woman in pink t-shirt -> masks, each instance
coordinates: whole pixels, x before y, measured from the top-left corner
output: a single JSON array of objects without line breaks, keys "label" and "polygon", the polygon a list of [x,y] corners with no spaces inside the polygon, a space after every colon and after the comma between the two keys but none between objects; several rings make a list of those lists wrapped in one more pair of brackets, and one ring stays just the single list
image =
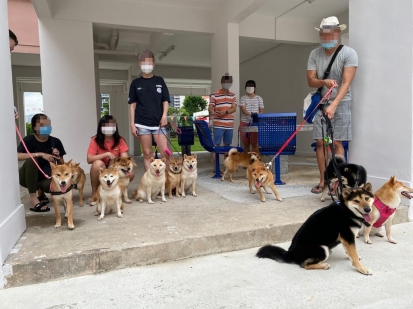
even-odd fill
[{"label": "woman in pink t-shirt", "polygon": [[[92,190],[92,196],[93,196],[99,184],[99,174],[101,168],[106,168],[112,164],[114,159],[118,157],[128,157],[128,151],[129,149],[124,138],[119,135],[116,119],[110,115],[105,115],[100,119],[97,130],[97,134],[92,138],[87,153],[87,162],[91,164],[90,175]],[[135,174],[133,170],[129,175],[131,182],[134,178]],[[90,203],[93,199],[89,198],[86,203]]]}]

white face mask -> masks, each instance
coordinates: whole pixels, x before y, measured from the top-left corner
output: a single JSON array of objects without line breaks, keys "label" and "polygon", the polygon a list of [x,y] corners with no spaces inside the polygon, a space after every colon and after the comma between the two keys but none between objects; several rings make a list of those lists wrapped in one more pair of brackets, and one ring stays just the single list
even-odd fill
[{"label": "white face mask", "polygon": [[141,64],[141,69],[143,73],[148,74],[150,74],[153,70],[154,66],[151,64],[143,64],[142,66]]},{"label": "white face mask", "polygon": [[101,132],[105,135],[113,135],[116,131],[116,126],[102,126],[101,128]]},{"label": "white face mask", "polygon": [[253,87],[246,87],[246,91],[249,95],[250,94],[254,93],[255,88]]},{"label": "white face mask", "polygon": [[232,85],[232,83],[222,83],[221,86],[222,84],[222,88],[228,90]]}]

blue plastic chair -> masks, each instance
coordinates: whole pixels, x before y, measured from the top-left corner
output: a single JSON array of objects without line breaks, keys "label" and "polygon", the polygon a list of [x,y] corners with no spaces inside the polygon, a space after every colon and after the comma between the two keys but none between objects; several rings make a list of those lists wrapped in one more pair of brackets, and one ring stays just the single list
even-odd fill
[{"label": "blue plastic chair", "polygon": [[211,178],[221,178],[220,171],[219,158],[219,154],[223,154],[228,153],[230,149],[235,148],[239,151],[243,153],[243,148],[235,146],[215,146],[213,141],[209,127],[206,121],[201,120],[194,121],[200,142],[204,149],[211,153],[215,153],[215,175]]},{"label": "blue plastic chair", "polygon": [[[275,155],[280,150],[283,145],[292,135],[296,130],[296,113],[278,113],[274,114],[258,114],[258,140],[259,150],[261,155]],[[280,155],[294,155],[296,150],[296,135],[294,137],[275,160],[274,168],[275,178],[274,184],[279,185],[285,185],[285,183],[281,181],[280,174]]]},{"label": "blue plastic chair", "polygon": [[[342,143],[344,150],[345,157],[345,161],[348,162],[348,150],[349,142],[347,141],[342,141]],[[317,142],[313,142],[311,145],[311,147],[315,148],[314,149],[315,152],[317,147]]]}]

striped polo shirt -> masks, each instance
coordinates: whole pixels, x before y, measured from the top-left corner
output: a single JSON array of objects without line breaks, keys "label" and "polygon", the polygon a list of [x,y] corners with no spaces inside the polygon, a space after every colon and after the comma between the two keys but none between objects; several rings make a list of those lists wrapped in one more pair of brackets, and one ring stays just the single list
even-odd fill
[{"label": "striped polo shirt", "polygon": [[[245,95],[241,97],[239,106],[245,106],[247,112],[251,113],[259,113],[260,108],[263,109],[264,107],[263,100],[260,96],[256,95],[253,96],[255,97],[250,97],[246,95]],[[251,116],[248,116],[243,113],[241,113],[241,121],[245,123],[249,123],[251,119]]]},{"label": "striped polo shirt", "polygon": [[[213,93],[210,98],[210,103],[214,108],[214,113],[218,111],[226,111],[232,108],[232,104],[237,104],[235,94],[229,91],[225,94],[222,89],[217,92]],[[229,129],[233,129],[234,123],[234,114],[227,114],[221,115],[213,114],[214,122],[213,121],[214,128]]]}]

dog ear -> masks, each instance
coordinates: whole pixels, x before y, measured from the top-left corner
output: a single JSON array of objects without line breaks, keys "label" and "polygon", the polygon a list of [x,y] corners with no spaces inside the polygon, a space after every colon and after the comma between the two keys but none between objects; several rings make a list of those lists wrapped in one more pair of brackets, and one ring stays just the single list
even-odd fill
[{"label": "dog ear", "polygon": [[184,155],[184,159],[187,159],[187,155],[185,153]]},{"label": "dog ear", "polygon": [[150,162],[153,162],[155,160],[154,157],[151,157]]},{"label": "dog ear", "polygon": [[103,173],[101,172],[106,168],[101,167],[99,170],[99,173]]},{"label": "dog ear", "polygon": [[70,160],[66,163],[64,163],[68,166],[71,166],[72,162],[73,159]]},{"label": "dog ear", "polygon": [[255,172],[256,170],[256,168],[252,168],[252,172]]},{"label": "dog ear", "polygon": [[352,189],[344,188],[342,191],[342,195],[343,199],[347,199],[350,195],[352,191],[350,190]]},{"label": "dog ear", "polygon": [[390,182],[393,186],[397,181],[396,177],[394,174],[392,177],[391,175]]},{"label": "dog ear", "polygon": [[127,158],[128,160],[132,160],[133,162],[133,157],[132,156],[128,156]]},{"label": "dog ear", "polygon": [[165,163],[166,162],[166,158],[162,158],[161,161]]},{"label": "dog ear", "polygon": [[183,161],[183,159],[181,155],[178,160],[178,161],[182,163]]},{"label": "dog ear", "polygon": [[197,154],[194,154],[193,156],[196,160],[197,158]]},{"label": "dog ear", "polygon": [[372,194],[373,194],[373,189],[371,183],[367,183],[363,186],[363,190],[364,190]]},{"label": "dog ear", "polygon": [[51,162],[50,163],[51,169],[54,170],[57,166],[55,163]]},{"label": "dog ear", "polygon": [[121,161],[121,158],[120,157],[116,157],[114,160],[114,163],[117,163]]}]

